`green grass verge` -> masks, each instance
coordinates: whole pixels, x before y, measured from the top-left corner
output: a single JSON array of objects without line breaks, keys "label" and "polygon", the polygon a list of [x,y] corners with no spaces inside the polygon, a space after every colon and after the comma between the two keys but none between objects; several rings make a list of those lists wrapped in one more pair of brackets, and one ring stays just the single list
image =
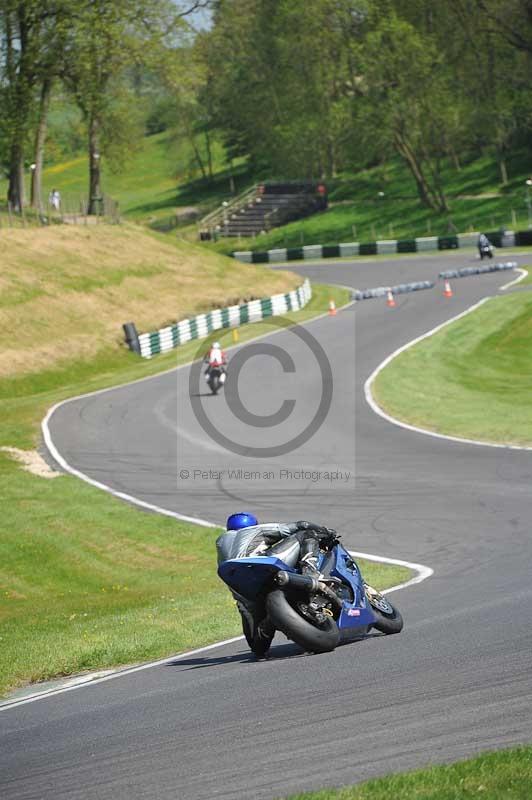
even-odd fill
[{"label": "green grass verge", "polygon": [[[216,576],[214,541],[218,532],[139,511],[68,475],[48,480],[31,475],[5,454],[0,452],[0,478],[3,490],[4,512],[0,519],[0,694],[24,684],[84,670],[140,662],[203,645],[240,633],[239,618],[228,592]],[[147,362],[127,352],[104,352],[98,359],[71,365],[68,369],[43,373],[0,384],[0,411],[3,421],[0,443],[26,449],[36,446],[40,421],[48,407],[66,397],[139,378],[191,360],[202,343],[195,342]],[[330,296],[340,306],[348,301],[350,292],[336,287],[314,286],[314,297],[305,309],[286,316],[299,323],[325,311]],[[361,565],[369,582],[382,588],[404,580],[408,570],[368,562]],[[271,324],[257,323],[239,329],[240,342],[272,330]]]},{"label": "green grass verge", "polygon": [[366,782],[357,786],[327,790],[290,796],[287,800],[471,800],[479,798],[483,800],[529,800],[532,783],[532,747],[526,746],[483,755],[451,765],[434,767]]},{"label": "green grass verge", "polygon": [[532,296],[527,292],[492,298],[474,311],[399,355],[377,376],[374,386],[374,398],[387,412],[403,421],[441,433],[493,442],[532,445],[532,370],[530,364],[530,354],[532,347]]}]

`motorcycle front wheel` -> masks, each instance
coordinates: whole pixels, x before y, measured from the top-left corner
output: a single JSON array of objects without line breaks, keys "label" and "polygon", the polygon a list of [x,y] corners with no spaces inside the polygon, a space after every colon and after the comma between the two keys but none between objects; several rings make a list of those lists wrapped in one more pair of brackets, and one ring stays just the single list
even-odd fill
[{"label": "motorcycle front wheel", "polygon": [[211,392],[215,395],[217,394],[219,387],[219,378],[215,376],[210,380],[209,385],[211,389]]},{"label": "motorcycle front wheel", "polygon": [[339,642],[340,635],[336,621],[331,617],[323,615],[323,620],[313,620],[308,616],[303,616],[301,610],[301,598],[293,596],[288,597],[280,588],[269,593],[266,600],[268,615],[275,627],[282,632],[291,640],[307,651],[318,653],[329,652],[335,649]]},{"label": "motorcycle front wheel", "polygon": [[371,591],[366,591],[366,595],[369,603],[377,620],[371,626],[380,632],[387,635],[395,634],[401,632],[404,622],[401,614],[386,597],[375,590],[371,589]]}]

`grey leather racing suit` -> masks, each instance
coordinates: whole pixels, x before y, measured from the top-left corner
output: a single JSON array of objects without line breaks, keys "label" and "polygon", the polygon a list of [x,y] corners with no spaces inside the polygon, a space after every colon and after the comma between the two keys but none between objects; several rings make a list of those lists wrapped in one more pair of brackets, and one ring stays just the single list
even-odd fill
[{"label": "grey leather racing suit", "polygon": [[248,527],[235,531],[228,531],[224,533],[217,539],[216,544],[218,559],[218,563],[231,559],[262,555],[272,546],[300,530],[299,523],[267,523]]}]

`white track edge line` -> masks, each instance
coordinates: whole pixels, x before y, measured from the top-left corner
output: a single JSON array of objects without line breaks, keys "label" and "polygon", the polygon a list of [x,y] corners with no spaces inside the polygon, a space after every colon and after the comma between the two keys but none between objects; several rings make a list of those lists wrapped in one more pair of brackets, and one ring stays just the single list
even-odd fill
[{"label": "white track edge line", "polygon": [[[158,513],[205,527],[216,528],[223,527],[209,521],[180,514],[156,505],[148,503],[125,493],[116,491],[104,484],[91,478],[70,465],[59,452],[53,443],[48,424],[53,414],[60,406],[76,400],[100,394],[154,378],[190,366],[189,362],[152,375],[131,381],[127,383],[102,389],[68,398],[53,405],[48,411],[41,424],[44,441],[52,456],[65,471],[95,487],[107,492],[116,497]],[[111,674],[92,680],[85,680],[80,683],[35,694],[23,699],[0,704],[0,712],[21,705],[58,694],[109,680],[124,675],[143,670],[238,641],[245,637],[236,637],[186,653],[127,669],[119,669]],[[395,559],[350,551],[354,555],[378,562],[401,565],[412,569],[419,574],[408,581],[385,590],[387,593],[419,583],[432,575],[433,571],[430,567]],[[249,341],[254,341],[287,330],[283,328],[275,331],[266,333]],[[304,322],[311,322],[329,316],[328,311]],[[354,300],[342,306],[340,310],[345,310],[355,304]],[[233,349],[247,343],[231,345],[227,350]]]},{"label": "white track edge line", "polygon": [[416,344],[433,335],[452,323],[474,311],[493,297],[489,296],[482,299],[467,309],[397,349],[381,362],[364,383],[364,392],[366,401],[376,414],[392,424],[413,432],[444,440],[465,444],[503,449],[520,450],[528,451],[532,450],[532,446],[499,443],[466,438],[443,434],[416,426],[402,421],[385,412],[383,408],[379,406],[372,393],[372,387],[377,376],[393,359]]},{"label": "white track edge line", "polygon": [[[238,636],[199,648],[132,667],[110,669],[109,674],[91,679],[89,675],[82,676],[78,682],[35,693],[23,698],[0,702],[0,713],[27,704],[68,692],[102,683],[154,667],[161,666],[243,640],[245,636]],[[432,568],[413,562],[350,550],[350,554],[355,557],[381,563],[394,564],[412,569],[418,574],[407,581],[383,590],[383,595],[420,583],[435,573]],[[71,677],[68,681],[76,680]]]},{"label": "white track edge line", "polygon": [[501,287],[500,286],[500,291],[503,291],[518,283],[524,279],[528,274],[528,270],[516,267],[513,270],[521,274],[517,278]]},{"label": "white track edge line", "polygon": [[[181,514],[147,502],[126,493],[117,491],[111,487],[90,477],[70,465],[60,453],[53,442],[49,427],[49,423],[52,416],[59,407],[83,398],[90,397],[153,379],[190,366],[194,362],[192,361],[135,380],[74,396],[58,402],[50,408],[41,423],[41,430],[46,446],[57,463],[68,473],[101,490],[105,491],[113,496],[148,510],[183,521],[205,527],[214,528],[222,527],[206,520]],[[292,325],[267,332],[248,341],[256,341],[285,331],[294,325],[301,324],[296,321]],[[329,316],[328,311],[303,322],[313,322]],[[243,342],[226,347],[227,351],[243,346],[248,342]],[[352,300],[337,310],[345,310],[353,305],[356,301]]]}]

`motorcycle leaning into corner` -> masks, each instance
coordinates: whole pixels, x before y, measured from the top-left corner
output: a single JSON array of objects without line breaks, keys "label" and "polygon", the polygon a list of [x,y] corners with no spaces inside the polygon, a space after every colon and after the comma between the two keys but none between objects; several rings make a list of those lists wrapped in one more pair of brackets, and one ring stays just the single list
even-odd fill
[{"label": "motorcycle leaning into corner", "polygon": [[[303,573],[297,558],[287,556],[286,560],[273,556],[264,555],[226,560],[219,565],[218,574],[236,596],[263,605],[273,626],[306,651],[316,653],[328,652],[355,637],[368,633],[372,628],[386,635],[398,633],[403,629],[403,620],[400,613],[388,599],[365,582],[355,561],[336,536],[326,547],[320,547],[316,574]],[[265,656],[265,652],[258,652],[240,604],[244,626],[244,633],[249,646],[257,657]]]}]

